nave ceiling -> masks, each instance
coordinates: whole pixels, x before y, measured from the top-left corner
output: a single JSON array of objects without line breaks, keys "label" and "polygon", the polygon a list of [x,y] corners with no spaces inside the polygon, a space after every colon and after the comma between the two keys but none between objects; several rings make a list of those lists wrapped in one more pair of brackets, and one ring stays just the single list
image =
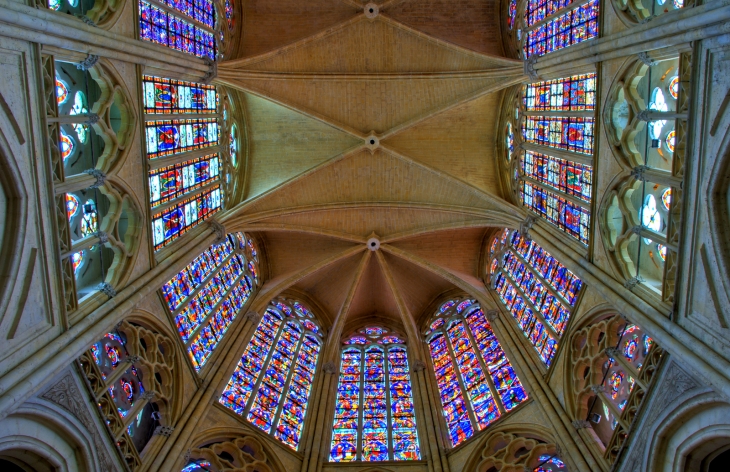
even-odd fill
[{"label": "nave ceiling", "polygon": [[[241,35],[235,57],[218,65],[218,81],[234,90],[233,113],[245,127],[244,163],[240,164],[233,201],[223,219],[228,231],[247,230],[262,239],[268,260],[269,281],[263,290],[273,294],[285,290],[302,293],[324,308],[323,321],[330,325],[341,310],[346,313],[345,332],[378,319],[406,332],[423,322],[436,299],[449,291],[464,290],[485,295],[479,256],[493,227],[513,226],[524,218],[523,213],[504,199],[498,161],[497,130],[504,89],[523,80],[522,62],[504,57],[501,40],[499,2],[430,0],[376,2],[377,8],[352,0],[316,0],[305,4],[288,0],[243,1]],[[380,251],[370,253],[365,242],[373,236],[383,244]],[[416,325],[402,326],[407,319],[415,319]]]}]

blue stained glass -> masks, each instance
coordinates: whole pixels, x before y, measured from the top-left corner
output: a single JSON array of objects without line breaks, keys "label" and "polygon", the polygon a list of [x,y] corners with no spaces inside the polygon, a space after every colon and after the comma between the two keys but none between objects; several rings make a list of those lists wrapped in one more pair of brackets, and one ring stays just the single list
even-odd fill
[{"label": "blue stained glass", "polygon": [[222,206],[222,197],[219,185],[207,191],[181,201],[175,205],[152,216],[153,243],[156,251],[167,245],[220,210]]},{"label": "blue stained glass", "polygon": [[364,346],[346,342],[342,354],[330,456],[330,462],[405,460],[421,460],[406,349],[400,346],[383,347],[385,337],[395,337],[379,327],[369,327],[360,331],[369,335],[371,340],[361,336]]},{"label": "blue stained glass", "polygon": [[[598,36],[598,22],[599,4],[598,0],[591,1],[574,9],[555,17],[531,30],[527,31],[527,37],[525,42],[524,51],[525,59],[534,55],[539,56],[594,38]],[[539,21],[542,18],[535,18]]]},{"label": "blue stained glass", "polygon": [[213,34],[146,2],[139,0],[140,38],[200,57],[206,57],[211,60],[216,60],[217,48],[215,38]]},{"label": "blue stained glass", "polygon": [[585,245],[588,245],[590,234],[590,211],[572,202],[556,193],[542,188],[526,181],[519,186],[520,199],[524,206],[530,209]]},{"label": "blue stained glass", "polygon": [[[302,322],[314,323],[313,317],[298,319],[301,314],[283,319],[282,315],[273,309],[267,309],[219,401],[223,405],[240,415],[262,430],[273,435],[284,444],[296,450],[299,444],[322,341],[314,335],[306,333]],[[272,301],[272,305],[293,314],[288,304],[280,301]],[[258,388],[254,394],[255,384]]]}]

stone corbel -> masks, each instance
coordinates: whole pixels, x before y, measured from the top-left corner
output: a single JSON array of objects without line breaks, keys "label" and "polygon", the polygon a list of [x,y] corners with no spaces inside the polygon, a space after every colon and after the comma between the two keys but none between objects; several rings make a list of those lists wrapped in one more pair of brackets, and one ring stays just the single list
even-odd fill
[{"label": "stone corbel", "polygon": [[170,437],[171,435],[174,431],[174,427],[170,426],[164,426],[160,425],[155,428],[153,435],[158,435],[166,437]]},{"label": "stone corbel", "polygon": [[648,66],[650,67],[654,66],[658,64],[659,63],[655,61],[649,56],[648,52],[642,51],[637,54],[638,59],[643,63]]},{"label": "stone corbel", "polygon": [[537,56],[532,56],[524,61],[524,72],[532,82],[539,80],[539,75],[535,68],[537,61]]},{"label": "stone corbel", "polygon": [[325,373],[330,374],[336,374],[337,372],[337,368],[334,362],[328,362],[324,364],[323,369]]},{"label": "stone corbel", "polygon": [[590,422],[586,420],[575,420],[571,422],[573,426],[577,430],[590,428],[591,426]]},{"label": "stone corbel", "polygon": [[77,69],[84,71],[87,71],[96,65],[99,60],[99,56],[90,54],[84,60],[76,64]]},{"label": "stone corbel", "polygon": [[105,173],[100,170],[96,169],[88,169],[83,172],[95,178],[96,178],[96,182],[89,187],[91,189],[99,188],[105,184],[107,177]]},{"label": "stone corbel", "polygon": [[261,315],[254,311],[250,311],[246,313],[245,318],[249,320],[254,324],[258,325],[261,319]]},{"label": "stone corbel", "polygon": [[529,233],[530,230],[536,222],[537,218],[531,215],[528,215],[523,222],[520,223],[519,231],[523,238],[529,241],[531,240]]},{"label": "stone corbel", "polygon": [[212,83],[212,82],[218,75],[218,63],[207,58],[206,57],[206,62],[209,68],[208,72],[206,72],[202,79],[202,82],[208,85]]},{"label": "stone corbel", "polygon": [[499,314],[499,310],[493,309],[495,310],[487,310],[486,312],[486,316],[489,322],[493,322],[498,318]]},{"label": "stone corbel", "polygon": [[106,282],[103,282],[96,287],[97,290],[106,295],[110,298],[112,298],[116,297],[117,293],[113,286]]},{"label": "stone corbel", "polygon": [[423,371],[426,367],[426,363],[420,359],[416,359],[413,364],[413,368],[415,372],[419,372]]},{"label": "stone corbel", "polygon": [[223,224],[214,219],[208,221],[209,228],[216,234],[216,239],[214,242],[215,244],[224,242],[227,234],[225,227]]}]

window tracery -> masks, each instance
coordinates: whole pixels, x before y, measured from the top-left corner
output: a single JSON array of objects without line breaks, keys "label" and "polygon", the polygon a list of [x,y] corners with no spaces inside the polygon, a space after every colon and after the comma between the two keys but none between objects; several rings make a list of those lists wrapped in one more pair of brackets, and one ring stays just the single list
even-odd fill
[{"label": "window tracery", "polygon": [[298,448],[303,428],[319,356],[323,343],[319,333],[318,323],[313,314],[297,300],[275,299],[270,303],[219,400],[220,403],[238,415],[244,417],[255,426],[293,449]]},{"label": "window tracery", "polygon": [[429,347],[444,414],[452,445],[456,446],[473,436],[475,432],[483,429],[527,399],[527,394],[494,333],[479,304],[471,299],[445,301],[433,317],[426,333],[426,341]]},{"label": "window tracery", "polygon": [[[590,73],[547,81],[531,83],[523,86],[520,96],[514,98],[515,110],[514,116],[509,104],[503,114],[506,123],[507,161],[513,192],[520,203],[584,245],[589,245],[590,232],[594,142],[594,120],[596,93],[596,74]],[[512,128],[520,125],[521,133],[517,138],[512,134]],[[512,144],[517,139],[520,145]]]},{"label": "window tracery", "polygon": [[119,445],[125,460],[133,471],[141,466],[141,456],[159,428],[171,425],[174,420],[172,414],[175,395],[172,385],[176,362],[175,349],[170,338],[125,320],[113,331],[106,334],[78,359],[92,390],[95,399],[113,435],[114,441]]},{"label": "window tracery", "polygon": [[505,228],[502,232],[495,235],[490,245],[489,256],[490,264],[488,269],[489,281],[503,303],[515,319],[523,332],[533,345],[546,366],[550,366],[562,336],[577,302],[583,284],[580,279],[534,241],[525,239],[518,231]]},{"label": "window tracery", "polygon": [[[224,197],[221,176],[224,166],[221,155],[219,121],[215,115],[219,110],[219,97],[215,86],[144,75],[142,83],[145,116],[158,118],[145,122],[147,156],[150,160],[149,180],[150,204],[152,211],[152,234],[155,250],[159,250],[174,241],[180,236],[222,209]],[[187,118],[164,119],[168,116],[182,116]]]},{"label": "window tracery", "polygon": [[625,0],[612,0],[612,4],[620,19],[628,26],[644,22],[654,17],[676,10],[695,6],[695,1],[691,0],[644,0],[637,2],[633,2]]},{"label": "window tracery", "polygon": [[641,287],[637,290],[648,298],[670,303],[674,298],[674,288],[679,242],[679,222],[681,218],[682,184],[685,160],[689,94],[690,58],[688,54],[666,56],[659,60],[637,59],[627,65],[620,75],[620,79],[610,90],[604,118],[609,139],[620,163],[630,175],[622,180],[610,190],[600,213],[600,219],[604,242],[615,264],[624,277],[629,288]]},{"label": "window tracery", "polygon": [[571,357],[572,375],[566,387],[573,397],[576,419],[587,422],[596,434],[590,437],[600,440],[604,458],[611,464],[616,460],[619,451],[626,440],[631,424],[638,413],[643,398],[646,394],[663,355],[663,350],[640,326],[630,323],[619,315],[611,315],[590,324],[575,333],[571,340]]},{"label": "window tracery", "polygon": [[261,442],[256,438],[247,435],[241,437],[227,438],[220,440],[208,441],[190,451],[190,458],[185,466],[181,470],[181,472],[223,472],[233,470],[243,470],[257,472],[272,472],[276,469],[273,465]]},{"label": "window tracery", "polygon": [[541,434],[537,434],[529,431],[509,432],[505,431],[497,431],[490,434],[483,444],[472,456],[465,470],[474,470],[478,472],[507,471],[554,472],[567,472],[568,468],[560,457],[558,446],[554,443],[543,439]]},{"label": "window tracery", "polygon": [[56,204],[56,219],[61,249],[63,286],[67,312],[75,312],[80,302],[85,302],[97,294],[102,282],[114,286],[127,274],[125,269],[131,264],[138,244],[137,237],[140,214],[128,192],[113,176],[126,157],[136,120],[122,82],[108,63],[100,61],[89,67],[81,67],[66,58],[44,55],[42,65],[46,117],[52,174]]},{"label": "window tracery", "polygon": [[380,326],[367,326],[345,339],[341,353],[341,364],[329,461],[333,462],[407,460],[420,460],[421,456],[413,400],[407,351],[403,337]]},{"label": "window tracery", "polygon": [[161,293],[174,320],[184,346],[196,371],[203,367],[228,329],[257,287],[258,283],[250,269],[258,267],[250,247],[254,247],[252,240],[244,233],[228,234],[224,242],[213,245],[196,258],[173,278],[162,286]]}]

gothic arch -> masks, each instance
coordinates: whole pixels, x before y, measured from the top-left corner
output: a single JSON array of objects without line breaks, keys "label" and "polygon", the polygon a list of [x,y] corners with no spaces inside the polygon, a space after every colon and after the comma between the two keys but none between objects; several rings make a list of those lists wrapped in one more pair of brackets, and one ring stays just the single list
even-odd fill
[{"label": "gothic arch", "polygon": [[[179,463],[180,468],[197,460],[206,460],[212,464],[215,472],[285,472],[286,469],[267,443],[242,428],[212,428],[201,433],[189,443],[194,446],[189,449],[190,455]],[[235,468],[227,467],[226,462],[222,462],[218,454],[225,451],[237,461],[244,463]]]},{"label": "gothic arch", "polygon": [[[709,282],[719,289],[720,284],[725,293],[726,301],[730,296],[730,282],[727,277],[721,275],[730,273],[730,241],[727,237],[730,232],[730,126],[727,126],[717,154],[718,158],[715,162],[714,168],[709,174],[709,180],[707,190],[707,200],[709,204],[708,214],[710,221],[709,227],[716,230],[708,232],[708,236],[712,243],[713,247],[709,249],[709,253],[718,255],[710,258],[717,262],[711,265],[716,272]],[[730,322],[730,312],[726,311],[719,315],[723,317],[722,324],[727,327]],[[724,118],[726,122],[730,114],[726,111],[723,116],[717,116],[713,118],[715,123]]]},{"label": "gothic arch", "polygon": [[486,472],[492,470],[496,470],[500,472],[523,472],[527,470],[531,470],[540,463],[540,456],[560,456],[560,448],[550,431],[541,426],[524,424],[512,424],[496,428],[487,435],[475,449],[466,463],[464,472]]}]

